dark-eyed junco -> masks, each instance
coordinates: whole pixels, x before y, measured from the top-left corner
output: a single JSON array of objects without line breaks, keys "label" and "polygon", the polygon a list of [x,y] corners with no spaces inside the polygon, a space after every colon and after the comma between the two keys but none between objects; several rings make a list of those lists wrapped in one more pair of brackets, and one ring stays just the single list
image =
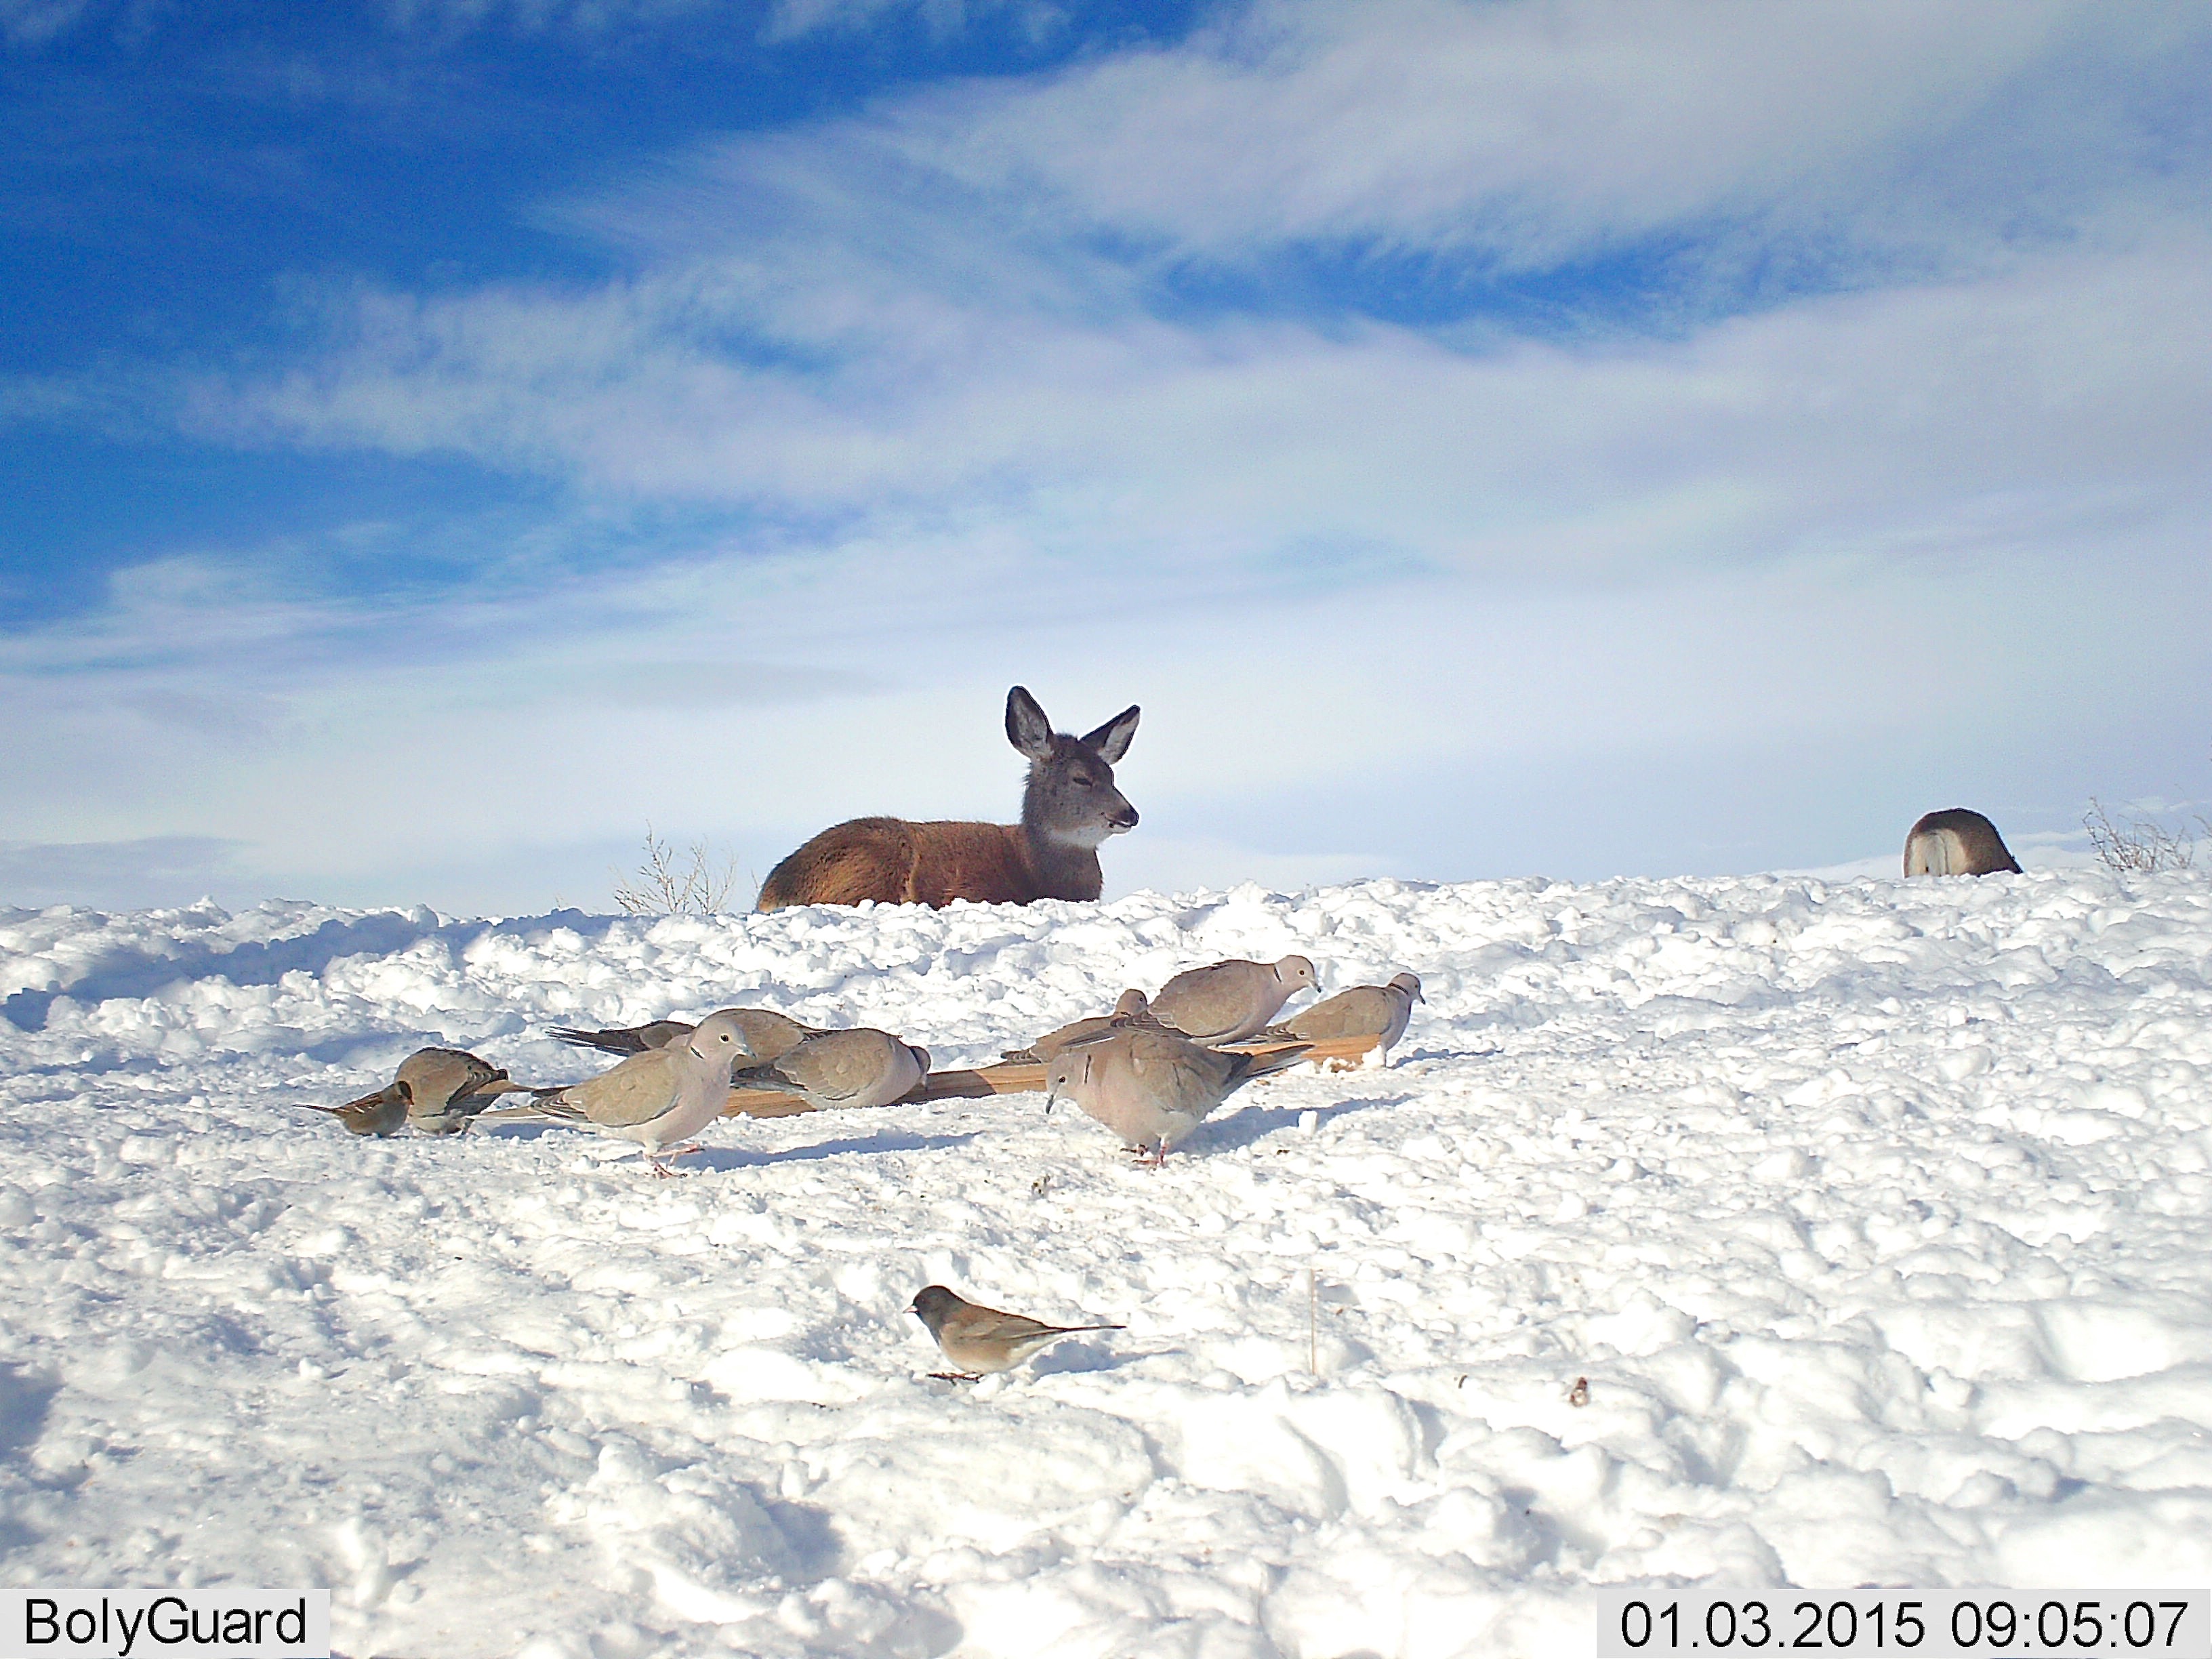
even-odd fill
[{"label": "dark-eyed junco", "polygon": [[908,1310],[921,1318],[956,1372],[933,1374],[952,1380],[972,1381],[982,1376],[1006,1371],[1061,1337],[1080,1332],[1125,1328],[1118,1324],[1090,1324],[1070,1327],[1053,1327],[1026,1316],[969,1303],[945,1285],[931,1285],[918,1293]]}]

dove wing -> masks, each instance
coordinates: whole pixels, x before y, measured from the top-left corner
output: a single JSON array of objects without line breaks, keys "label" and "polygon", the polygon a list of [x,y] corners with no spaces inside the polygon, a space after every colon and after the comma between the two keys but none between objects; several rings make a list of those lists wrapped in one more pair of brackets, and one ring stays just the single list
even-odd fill
[{"label": "dove wing", "polygon": [[1176,975],[1152,1001],[1152,1010],[1158,1020],[1197,1041],[1234,1029],[1249,999],[1240,995],[1234,969],[1245,964],[1222,963]]},{"label": "dove wing", "polygon": [[803,1091],[828,1104],[846,1103],[879,1087],[891,1060],[890,1038],[872,1030],[854,1030],[805,1043],[789,1052],[781,1063]]},{"label": "dove wing", "polygon": [[441,1110],[453,1100],[477,1091],[487,1083],[504,1078],[504,1073],[474,1054],[457,1050],[424,1049],[410,1057],[400,1067],[400,1079],[410,1086],[410,1109],[418,1115],[431,1115]]},{"label": "dove wing", "polygon": [[662,1048],[635,1054],[606,1073],[562,1091],[559,1100],[579,1107],[594,1122],[611,1128],[634,1127],[666,1115],[678,1103],[687,1070],[681,1062],[685,1051]]},{"label": "dove wing", "polygon": [[1237,1039],[1259,1029],[1279,1010],[1292,991],[1282,984],[1273,965],[1245,960],[1231,960],[1177,975],[1152,1000],[1152,1009],[1162,1024],[1206,1046]]},{"label": "dove wing", "polygon": [[1376,987],[1356,987],[1327,999],[1285,1023],[1300,1038],[1331,1038],[1376,1034],[1387,1028],[1393,1012],[1389,997]]},{"label": "dove wing", "polygon": [[732,1018],[744,1032],[751,1052],[764,1060],[775,1060],[810,1036],[823,1035],[821,1031],[769,1009],[732,1009],[721,1011]]},{"label": "dove wing", "polygon": [[1062,1049],[1110,1029],[1114,1024],[1112,1017],[1091,1017],[1077,1020],[1055,1030],[1036,1040],[1027,1052],[1036,1059],[1048,1062]]}]

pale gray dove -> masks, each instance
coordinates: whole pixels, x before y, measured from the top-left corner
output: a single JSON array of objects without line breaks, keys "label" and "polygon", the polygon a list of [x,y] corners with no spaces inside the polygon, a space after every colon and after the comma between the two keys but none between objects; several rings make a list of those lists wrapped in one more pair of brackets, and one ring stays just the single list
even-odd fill
[{"label": "pale gray dove", "polygon": [[776,1091],[799,1095],[814,1109],[863,1109],[889,1104],[905,1097],[927,1076],[931,1061],[927,1050],[872,1028],[857,1028],[811,1036],[788,1049],[773,1062],[749,1066],[730,1084],[733,1089]]},{"label": "pale gray dove", "polygon": [[1059,1098],[1071,1099],[1087,1115],[1121,1136],[1126,1147],[1141,1152],[1150,1150],[1157,1164],[1234,1090],[1249,1081],[1296,1064],[1308,1051],[1304,1044],[1262,1054],[1209,1049],[1169,1033],[1123,1028],[1064,1048],[1048,1067],[1048,1111]]},{"label": "pale gray dove", "polygon": [[1050,1031],[1024,1048],[1001,1052],[1002,1060],[1017,1063],[1047,1063],[1066,1047],[1118,1027],[1127,1026],[1153,1030],[1163,1029],[1152,1014],[1148,1000],[1141,989],[1125,989],[1110,1015],[1085,1018]]},{"label": "pale gray dove", "polygon": [[[626,1055],[660,1048],[677,1038],[690,1036],[696,1028],[691,1023],[667,1018],[632,1028],[611,1028],[592,1030],[552,1027],[548,1034],[564,1042]],[[820,1034],[821,1028],[810,1027],[775,1011],[753,1008],[726,1008],[716,1011],[734,1019],[744,1032],[752,1052],[762,1062],[775,1060],[806,1036]]]},{"label": "pale gray dove", "polygon": [[550,1122],[588,1128],[642,1146],[656,1175],[672,1174],[663,1159],[698,1150],[695,1144],[680,1146],[720,1115],[727,1099],[732,1066],[751,1059],[743,1030],[735,1021],[718,1012],[702,1020],[688,1038],[629,1056],[605,1073],[580,1084],[532,1092],[535,1098],[527,1104],[479,1113],[476,1123]]},{"label": "pale gray dove", "polygon": [[1065,1335],[1083,1332],[1126,1328],[1121,1325],[1103,1323],[1056,1328],[1028,1317],[970,1303],[943,1285],[931,1285],[918,1293],[908,1310],[919,1316],[956,1372],[934,1374],[947,1380],[973,1381],[983,1375],[1004,1372]]},{"label": "pale gray dove", "polygon": [[1151,1012],[1159,1024],[1208,1047],[1238,1041],[1261,1030],[1275,1017],[1287,1000],[1299,990],[1317,988],[1315,966],[1304,957],[1291,954],[1272,964],[1241,959],[1225,961],[1176,975],[1151,1000]]},{"label": "pale gray dove", "polygon": [[1355,987],[1339,993],[1259,1033],[1261,1037],[1310,1042],[1336,1038],[1373,1036],[1378,1038],[1377,1048],[1385,1057],[1402,1036],[1409,1022],[1413,1003],[1424,1000],[1419,977],[1409,972],[1397,974],[1386,985]]}]

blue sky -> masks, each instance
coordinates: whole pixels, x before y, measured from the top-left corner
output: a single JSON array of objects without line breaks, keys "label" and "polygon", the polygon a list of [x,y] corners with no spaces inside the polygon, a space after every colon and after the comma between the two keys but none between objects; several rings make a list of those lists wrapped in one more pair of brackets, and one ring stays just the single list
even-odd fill
[{"label": "blue sky", "polygon": [[129,903],[289,896],[494,911],[602,904],[647,823],[762,872],[814,827],[856,813],[1010,817],[1019,777],[998,712],[1017,679],[1079,730],[1136,701],[1146,712],[1121,778],[1146,823],[1108,851],[1109,886],[1753,870],[1888,856],[1919,811],[1965,802],[2057,858],[2090,796],[2178,805],[2211,795],[2212,8],[2046,3],[1336,3],[1121,7],[885,0],[431,0],[320,8],[1,0],[0,732],[0,902]]}]

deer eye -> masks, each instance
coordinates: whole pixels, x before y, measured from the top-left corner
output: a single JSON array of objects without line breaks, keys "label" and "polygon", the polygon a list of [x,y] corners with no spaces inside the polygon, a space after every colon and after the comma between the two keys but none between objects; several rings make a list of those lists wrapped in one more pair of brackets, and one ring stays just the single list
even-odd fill
[{"label": "deer eye", "polygon": [[1086,789],[1095,788],[1097,781],[1086,775],[1077,775],[1072,780],[1077,787]]}]

